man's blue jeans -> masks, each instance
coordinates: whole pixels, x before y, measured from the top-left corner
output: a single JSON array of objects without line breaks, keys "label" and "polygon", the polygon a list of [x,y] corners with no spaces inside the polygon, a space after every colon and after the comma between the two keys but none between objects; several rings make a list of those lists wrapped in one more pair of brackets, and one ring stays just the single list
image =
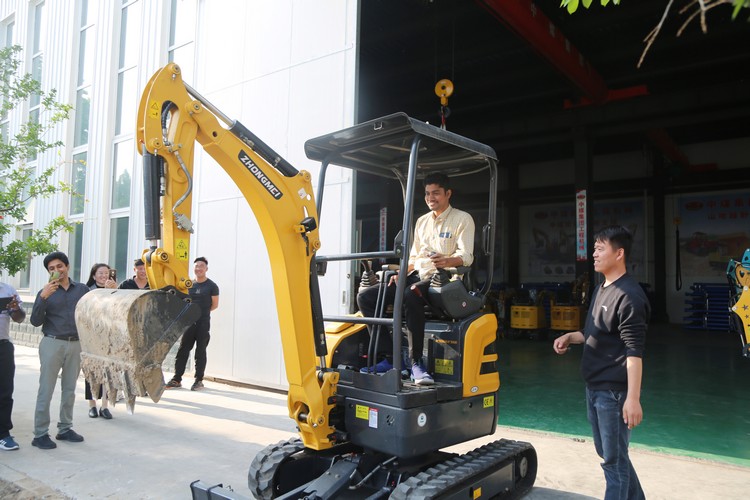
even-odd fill
[{"label": "man's blue jeans", "polygon": [[603,460],[601,464],[605,476],[606,484],[605,500],[635,500],[646,499],[635,471],[629,458],[628,450],[630,431],[623,420],[623,407],[626,396],[626,391],[601,390],[591,390],[587,388],[586,395],[589,421],[592,427],[594,442],[597,453]]}]

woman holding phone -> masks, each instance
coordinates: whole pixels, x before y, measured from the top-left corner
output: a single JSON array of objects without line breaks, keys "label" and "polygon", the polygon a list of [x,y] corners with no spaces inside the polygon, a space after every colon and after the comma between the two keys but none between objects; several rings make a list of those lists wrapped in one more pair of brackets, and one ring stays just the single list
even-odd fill
[{"label": "woman holding phone", "polygon": [[[102,288],[117,289],[116,271],[106,264],[102,263],[97,263],[92,266],[88,280],[85,284],[92,290]],[[88,414],[90,418],[96,418],[100,416],[105,419],[112,419],[112,415],[108,408],[108,402],[103,387],[99,386],[98,397],[94,398],[89,382],[85,381],[85,397],[89,402],[90,409]],[[96,399],[101,399],[101,409],[97,412],[96,403]]]}]

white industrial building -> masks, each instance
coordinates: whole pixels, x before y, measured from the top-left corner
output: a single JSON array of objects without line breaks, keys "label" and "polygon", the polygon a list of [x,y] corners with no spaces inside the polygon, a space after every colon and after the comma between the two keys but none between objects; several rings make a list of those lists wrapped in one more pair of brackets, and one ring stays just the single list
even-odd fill
[{"label": "white industrial building", "polygon": [[[184,0],[4,0],[0,2],[0,40],[5,45],[22,45],[23,73],[33,73],[45,90],[57,89],[59,101],[75,105],[70,120],[56,129],[48,141],[62,140],[66,147],[38,156],[37,169],[58,164],[56,179],[70,183],[85,199],[62,195],[34,202],[16,234],[19,239],[61,213],[78,224],[74,233],[60,235],[59,249],[70,255],[72,278],[85,281],[94,262],[106,262],[117,269],[120,280],[132,275],[132,263],[146,247],[144,236],[142,176],[134,139],[136,113],[143,87],[157,69],[173,61],[181,65],[185,80],[228,116],[240,121],[298,169],[311,171],[317,189],[317,165],[304,157],[304,141],[355,123],[357,1],[347,0],[308,1]],[[209,276],[221,287],[220,307],[212,316],[212,338],[209,347],[207,376],[278,388],[286,386],[269,262],[263,239],[248,205],[221,167],[198,146],[194,168],[193,220],[196,230],[191,240],[190,261],[201,255],[209,259]],[[352,244],[352,173],[330,169],[326,179],[325,222],[320,226],[324,253],[338,253]],[[325,312],[336,315],[348,311],[348,267],[332,265],[321,282]],[[28,271],[5,277],[30,302],[47,279],[41,256],[31,259]],[[14,110],[8,121],[11,132],[30,113],[29,107]]]}]

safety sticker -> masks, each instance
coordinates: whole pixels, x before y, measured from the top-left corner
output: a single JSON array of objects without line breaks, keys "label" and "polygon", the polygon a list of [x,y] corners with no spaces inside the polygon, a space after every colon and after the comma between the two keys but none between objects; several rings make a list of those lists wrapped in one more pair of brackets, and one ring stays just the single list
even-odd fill
[{"label": "safety sticker", "polygon": [[370,408],[369,413],[369,417],[368,426],[371,428],[378,428],[378,410],[374,408]]},{"label": "safety sticker", "polygon": [[369,419],[369,407],[362,405],[356,405],[356,412],[355,414],[356,418],[367,420]]},{"label": "safety sticker", "polygon": [[157,120],[160,116],[161,106],[160,106],[158,101],[154,100],[152,100],[149,106],[148,113],[150,118],[157,118]]},{"label": "safety sticker", "polygon": [[435,373],[443,374],[448,375],[454,375],[454,361],[450,359],[439,359],[435,358]]},{"label": "safety sticker", "polygon": [[178,260],[188,261],[189,257],[189,243],[187,239],[176,239],[175,248],[175,255]]},{"label": "safety sticker", "polygon": [[482,491],[481,487],[478,487],[473,490],[472,495],[473,500],[475,500],[481,497],[482,495]]},{"label": "safety sticker", "polygon": [[494,395],[492,396],[487,396],[483,398],[483,408],[489,408],[494,407]]}]

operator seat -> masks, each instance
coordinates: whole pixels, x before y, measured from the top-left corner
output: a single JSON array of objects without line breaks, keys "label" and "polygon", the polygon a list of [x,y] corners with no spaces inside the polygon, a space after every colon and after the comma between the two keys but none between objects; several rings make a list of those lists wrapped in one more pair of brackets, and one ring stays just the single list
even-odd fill
[{"label": "operator seat", "polygon": [[[468,291],[464,280],[470,280],[471,267],[461,266],[456,268],[441,269],[433,275],[428,292],[428,300],[432,310],[437,311],[439,316],[449,319],[462,319],[477,313],[483,307],[485,299],[480,293],[473,291]],[[463,279],[450,279],[456,275],[464,275]]]}]

